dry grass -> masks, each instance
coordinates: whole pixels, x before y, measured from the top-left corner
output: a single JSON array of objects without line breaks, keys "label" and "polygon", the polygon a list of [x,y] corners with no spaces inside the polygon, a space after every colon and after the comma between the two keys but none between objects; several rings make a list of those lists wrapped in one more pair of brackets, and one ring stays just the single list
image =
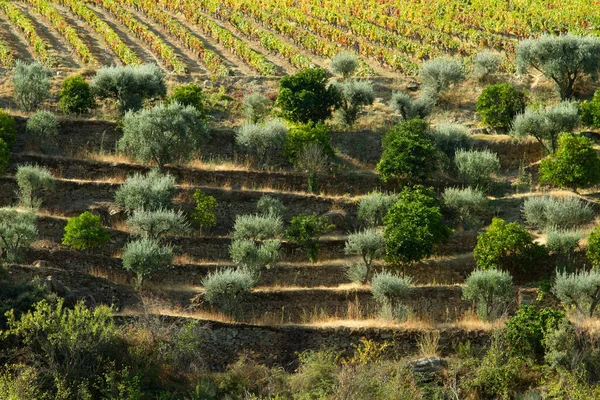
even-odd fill
[{"label": "dry grass", "polygon": [[418,345],[420,356],[424,358],[431,357],[435,357],[439,356],[439,348],[440,330],[431,330],[422,333],[417,343]]},{"label": "dry grass", "polygon": [[[145,302],[145,304],[143,312],[167,316],[178,317],[191,318],[208,321],[216,321],[226,323],[235,323],[236,321],[226,314],[216,311],[207,311],[191,310],[178,307],[168,307],[155,301],[149,302]],[[141,310],[134,308],[127,308],[115,315],[128,316],[135,316],[143,314]]]},{"label": "dry grass", "polygon": [[74,157],[80,159],[81,159],[99,162],[114,163],[132,164],[136,164],[132,159],[124,154],[120,153],[93,152],[88,151],[81,151],[76,153]]},{"label": "dry grass", "polygon": [[88,269],[88,273],[93,276],[106,279],[114,283],[124,285],[131,285],[130,278],[124,273],[119,272],[111,269],[102,268],[102,267],[97,266],[92,268]]}]

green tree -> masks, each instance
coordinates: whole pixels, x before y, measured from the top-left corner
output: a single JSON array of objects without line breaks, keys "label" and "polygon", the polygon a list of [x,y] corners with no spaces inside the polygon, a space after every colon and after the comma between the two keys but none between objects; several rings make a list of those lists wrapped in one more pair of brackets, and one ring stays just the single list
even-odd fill
[{"label": "green tree", "polygon": [[95,108],[95,101],[91,86],[85,80],[81,75],[76,75],[65,79],[62,84],[62,87],[59,93],[59,106],[65,114],[74,114],[78,115],[87,113],[91,109]]},{"label": "green tree", "polygon": [[594,229],[589,235],[587,241],[587,246],[586,253],[587,257],[590,261],[596,270],[600,265],[600,224],[594,228]]},{"label": "green tree", "polygon": [[357,56],[353,53],[342,51],[337,54],[333,58],[330,65],[331,70],[334,74],[341,75],[342,79],[347,79],[351,77],[355,72],[359,66],[360,62]]},{"label": "green tree", "polygon": [[167,105],[176,102],[186,107],[189,106],[194,107],[198,112],[203,120],[206,118],[205,108],[204,105],[205,97],[200,86],[194,83],[184,85],[176,86],[167,100]]},{"label": "green tree", "polygon": [[14,98],[20,109],[27,111],[32,111],[49,96],[50,88],[50,79],[52,75],[51,70],[37,62],[29,63],[19,60],[15,63],[15,67],[13,72]]},{"label": "green tree", "polygon": [[465,74],[464,67],[460,60],[449,57],[440,57],[423,62],[419,71],[419,76],[426,91],[431,91],[437,96],[454,84],[462,82],[465,78]]},{"label": "green tree", "polygon": [[24,207],[31,208],[39,208],[43,201],[36,196],[43,190],[51,190],[55,187],[54,177],[47,168],[34,165],[26,165],[24,166],[19,166],[15,175],[19,189],[18,195],[19,195],[20,204]]},{"label": "green tree", "polygon": [[6,262],[13,263],[20,261],[23,255],[23,251],[32,243],[36,240],[38,232],[36,226],[36,215],[30,211],[20,212],[13,208],[0,208],[0,249],[3,251]]},{"label": "green tree", "polygon": [[62,244],[69,246],[77,250],[83,250],[97,248],[101,247],[109,241],[110,235],[107,230],[103,227],[99,216],[87,211],[78,216],[70,218],[67,223],[64,230],[64,235],[62,239]]},{"label": "green tree", "polygon": [[201,189],[196,189],[193,196],[196,202],[195,207],[191,215],[192,221],[201,229],[210,228],[216,225],[216,216],[214,210],[217,204],[216,199],[212,196],[204,194]]},{"label": "green tree", "polygon": [[205,290],[204,297],[208,303],[237,318],[241,317],[242,311],[242,306],[248,299],[251,289],[255,286],[256,282],[252,273],[244,269],[238,269],[228,268],[215,271],[210,273],[203,279],[202,284]]},{"label": "green tree", "polygon": [[149,278],[154,273],[171,267],[173,255],[171,247],[162,245],[150,238],[142,238],[130,242],[126,244],[123,250],[121,258],[125,269],[136,274],[136,286],[141,289],[145,278]]},{"label": "green tree", "polygon": [[371,275],[371,267],[374,260],[382,257],[385,253],[385,240],[382,234],[373,228],[368,229],[350,234],[345,244],[345,254],[359,256],[365,268],[365,273],[361,283],[366,284]]},{"label": "green tree", "polygon": [[334,227],[329,221],[326,216],[319,217],[315,214],[308,215],[300,214],[292,219],[285,233],[286,239],[296,243],[307,250],[308,257],[311,262],[315,262],[318,261],[319,246],[318,238],[330,230]]},{"label": "green tree", "polygon": [[583,136],[570,134],[564,134],[559,137],[558,142],[558,148],[555,153],[542,160],[540,164],[539,173],[540,175],[539,180],[541,184],[550,184],[562,188],[568,188],[575,191],[582,188],[586,188],[597,185],[600,181],[600,160],[593,146],[593,142],[589,139]]},{"label": "green tree", "polygon": [[164,236],[169,235],[186,234],[189,230],[189,226],[182,211],[177,212],[170,209],[160,209],[151,211],[141,210],[134,211],[132,215],[127,220],[127,227],[135,234],[142,237],[160,241]]},{"label": "green tree", "polygon": [[319,144],[322,148],[323,151],[328,158],[333,158],[335,153],[331,143],[331,132],[324,123],[319,123],[315,124],[309,123],[292,128],[287,135],[284,152],[289,159],[291,163],[296,164],[299,156],[307,144],[314,143]]},{"label": "green tree", "polygon": [[168,174],[162,174],[157,170],[153,169],[145,175],[136,172],[133,176],[128,177],[115,193],[115,203],[130,213],[136,210],[145,210],[149,211],[172,208],[173,198],[176,192],[174,177]]},{"label": "green tree", "polygon": [[514,299],[515,291],[511,275],[507,272],[493,269],[487,270],[478,270],[472,272],[465,281],[465,284],[462,290],[462,297],[466,300],[472,300],[476,302],[477,308],[477,313],[482,320],[492,320],[498,318],[502,313],[510,301]]},{"label": "green tree", "polygon": [[476,104],[476,111],[481,117],[483,123],[492,127],[504,130],[509,128],[515,116],[520,113],[524,113],[527,100],[526,94],[510,83],[504,82],[491,85],[486,88],[479,97]]},{"label": "green tree", "polygon": [[340,101],[339,108],[336,112],[336,114],[344,125],[351,126],[355,123],[358,118],[360,111],[366,106],[374,104],[375,94],[372,84],[367,81],[362,81],[348,80],[342,83],[336,83],[335,85],[340,95]]},{"label": "green tree", "polygon": [[17,131],[17,127],[15,119],[6,113],[4,110],[0,109],[0,139],[2,139],[10,150],[14,146],[16,139]]},{"label": "green tree", "polygon": [[579,105],[581,120],[582,124],[596,129],[600,128],[600,89],[595,91],[595,92],[592,100],[588,101],[586,100],[580,103]]}]

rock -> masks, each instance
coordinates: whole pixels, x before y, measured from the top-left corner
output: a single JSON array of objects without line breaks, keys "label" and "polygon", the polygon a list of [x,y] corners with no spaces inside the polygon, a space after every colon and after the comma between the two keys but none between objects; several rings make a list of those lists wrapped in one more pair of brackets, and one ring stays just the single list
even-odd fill
[{"label": "rock", "polygon": [[46,280],[42,281],[42,285],[46,287],[51,292],[61,297],[68,297],[72,295],[71,291],[66,287],[59,281],[55,279],[51,276],[47,276]]},{"label": "rock", "polygon": [[579,134],[590,139],[597,143],[600,142],[600,134],[592,131],[584,131]]},{"label": "rock", "polygon": [[469,133],[473,135],[480,134],[489,134],[489,131],[485,128],[474,128],[469,130]]},{"label": "rock", "polygon": [[340,210],[336,210],[334,211],[330,211],[321,215],[328,218],[330,223],[336,226],[336,228],[340,229],[344,229],[346,225],[346,218],[347,216],[345,211]]},{"label": "rock", "polygon": [[47,268],[51,265],[45,260],[37,260],[32,263],[33,268],[34,267],[39,268]]},{"label": "rock", "polygon": [[409,362],[409,368],[415,373],[423,374],[428,377],[432,377],[440,374],[443,370],[447,368],[448,364],[445,360],[439,357],[428,357],[414,360]]},{"label": "rock", "polygon": [[415,81],[412,81],[407,84],[406,89],[410,91],[416,91],[420,88],[420,84],[419,83]]}]

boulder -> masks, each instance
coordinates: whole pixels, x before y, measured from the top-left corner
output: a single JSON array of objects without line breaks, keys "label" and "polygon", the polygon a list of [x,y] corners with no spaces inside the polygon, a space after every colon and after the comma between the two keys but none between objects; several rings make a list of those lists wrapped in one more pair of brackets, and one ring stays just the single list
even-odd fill
[{"label": "boulder", "polygon": [[420,84],[419,83],[415,81],[412,81],[407,84],[406,89],[410,91],[416,91],[420,88]]},{"label": "boulder", "polygon": [[426,358],[422,358],[410,361],[408,365],[411,370],[415,373],[422,375],[422,377],[428,379],[432,379],[436,376],[440,376],[448,366],[447,361],[439,357],[428,357]]}]

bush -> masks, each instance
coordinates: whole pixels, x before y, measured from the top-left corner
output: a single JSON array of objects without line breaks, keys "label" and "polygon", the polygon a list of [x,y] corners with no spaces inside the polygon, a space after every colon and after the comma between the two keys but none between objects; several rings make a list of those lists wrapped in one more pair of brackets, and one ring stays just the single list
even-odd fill
[{"label": "bush", "polygon": [[461,83],[465,78],[464,67],[459,60],[447,57],[441,57],[427,61],[422,64],[419,72],[419,76],[424,87],[429,90],[438,95],[442,92],[449,88],[453,84]]},{"label": "bush", "polygon": [[377,165],[377,170],[380,175],[382,180],[386,182],[393,178],[397,178],[412,183],[419,182],[431,177],[436,169],[437,150],[434,146],[432,139],[427,135],[428,123],[420,119],[413,119],[406,122],[401,123],[395,126],[388,131],[383,139],[383,151],[381,159]]},{"label": "bush", "polygon": [[83,250],[97,248],[101,247],[109,241],[110,235],[104,227],[103,227],[99,216],[95,215],[87,211],[77,217],[73,217],[69,219],[64,229],[64,235],[62,239],[62,244],[73,248],[77,250]]},{"label": "bush", "polygon": [[335,351],[327,350],[317,351],[307,350],[298,355],[299,366],[295,374],[290,377],[290,384],[297,399],[327,399],[336,393],[338,386],[337,366],[338,356]]},{"label": "bush", "polygon": [[523,213],[526,223],[539,229],[548,229],[552,228],[559,229],[567,229],[576,228],[591,222],[594,217],[593,210],[586,204],[574,196],[563,197],[545,196],[536,196],[525,199],[523,206]]},{"label": "bush", "polygon": [[15,63],[15,67],[13,72],[14,98],[20,109],[26,111],[31,111],[48,98],[50,90],[50,78],[52,74],[51,70],[36,62],[29,63],[19,60]]},{"label": "bush", "polygon": [[172,200],[176,190],[174,177],[168,174],[163,175],[157,170],[152,170],[145,175],[136,172],[133,176],[128,177],[115,193],[115,203],[130,213],[137,210],[155,211],[161,209],[167,209],[172,207]]},{"label": "bush", "polygon": [[99,69],[92,81],[92,87],[96,94],[101,98],[110,98],[117,101],[120,110],[123,114],[127,111],[135,111],[141,109],[143,100],[154,97],[163,97],[166,95],[165,74],[156,64],[145,64],[143,65],[135,65],[103,67]]},{"label": "bush", "polygon": [[507,223],[503,220],[499,218],[494,218],[491,224],[486,231],[479,235],[474,251],[474,257],[479,268],[484,270],[495,269],[507,271],[513,276],[531,266],[540,262],[540,258],[544,253],[543,247],[535,243],[531,235],[522,227],[517,222]]},{"label": "bush", "polygon": [[362,231],[350,234],[347,239],[344,250],[346,255],[354,255],[360,257],[365,266],[365,273],[361,281],[364,285],[368,280],[371,273],[371,266],[373,261],[382,257],[385,253],[385,238],[376,229],[371,228]]},{"label": "bush", "polygon": [[9,167],[10,163],[10,157],[11,155],[8,147],[6,143],[1,139],[0,140],[0,174],[2,174]]},{"label": "bush", "polygon": [[371,283],[371,290],[376,302],[380,304],[382,308],[382,315],[392,316],[393,319],[401,320],[405,318],[407,313],[406,307],[400,302],[404,299],[407,298],[411,291],[412,279],[408,277],[403,277],[384,271],[373,276]]},{"label": "bush", "polygon": [[195,208],[192,212],[191,217],[193,222],[202,229],[212,227],[216,225],[216,216],[214,210],[217,204],[216,199],[212,196],[204,194],[201,189],[196,189],[193,196],[196,202]]},{"label": "bush", "polygon": [[404,92],[393,92],[391,100],[390,107],[401,114],[402,119],[406,121],[415,118],[426,118],[431,112],[437,100],[437,95],[429,90],[425,88],[415,100],[408,94]]},{"label": "bush", "polygon": [[476,78],[481,81],[490,75],[494,74],[498,72],[502,61],[501,59],[501,55],[488,50],[483,50],[476,55],[473,60],[473,71]]},{"label": "bush", "polygon": [[2,139],[10,150],[14,146],[16,139],[17,131],[17,127],[15,119],[7,114],[6,112],[0,109],[0,139]]},{"label": "bush", "polygon": [[265,120],[270,112],[272,104],[271,100],[267,97],[259,93],[254,93],[244,97],[244,114],[248,119],[250,123],[258,123]]},{"label": "bush", "polygon": [[589,101],[585,100],[579,104],[580,113],[581,121],[583,125],[597,129],[600,129],[600,89],[595,91],[593,98]]},{"label": "bush", "polygon": [[532,67],[542,73],[548,79],[552,80],[557,84],[559,93],[563,100],[572,97],[575,83],[583,76],[589,75],[595,80],[600,69],[600,39],[593,36],[578,36],[568,33],[557,36],[545,34],[535,39],[527,39],[520,42],[516,50],[516,62],[519,72],[526,73],[528,68]]},{"label": "bush", "polygon": [[49,111],[38,111],[27,120],[26,129],[27,133],[32,136],[31,140],[35,143],[40,143],[40,148],[43,150],[47,150],[56,146],[56,138],[58,134],[58,124],[55,115]]},{"label": "bush", "polygon": [[485,188],[489,187],[493,180],[492,175],[497,173],[500,169],[500,162],[497,154],[488,150],[479,151],[475,150],[457,150],[455,154],[454,161],[460,177],[470,185],[479,186]]},{"label": "bush", "polygon": [[150,278],[152,274],[161,270],[171,267],[173,256],[171,247],[161,245],[155,240],[148,238],[142,238],[127,243],[124,248],[121,256],[123,265],[126,270],[135,273],[137,279],[136,283],[138,288],[142,288],[144,278]]},{"label": "bush", "polygon": [[546,158],[541,161],[539,169],[539,180],[541,184],[547,183],[562,188],[568,188],[575,191],[581,188],[586,188],[600,184],[600,160],[593,146],[593,142],[589,139],[583,136],[576,136],[572,134],[564,134],[559,137],[558,142],[558,148],[555,153]]},{"label": "bush", "polygon": [[209,273],[203,280],[202,284],[205,290],[204,298],[208,303],[237,318],[241,315],[242,305],[246,302],[251,289],[255,286],[255,281],[252,273],[243,269],[233,269],[223,269]]},{"label": "bush", "polygon": [[480,216],[488,209],[488,200],[482,192],[469,187],[464,189],[458,188],[446,188],[444,191],[442,196],[445,206],[451,209],[455,214],[462,226],[467,229],[473,228],[477,229],[481,224]]},{"label": "bush", "polygon": [[259,213],[264,216],[272,216],[279,217],[283,218],[284,213],[286,212],[286,208],[284,204],[279,200],[267,195],[263,195],[258,201],[256,206]]},{"label": "bush", "polygon": [[476,105],[476,111],[481,117],[483,123],[494,128],[505,130],[510,128],[512,122],[516,115],[524,112],[527,100],[526,94],[511,84],[505,82],[488,86],[481,94],[478,99]]},{"label": "bush", "polygon": [[321,123],[315,124],[310,123],[292,128],[287,136],[285,147],[285,154],[289,159],[292,164],[296,164],[299,156],[307,144],[314,143],[321,145],[323,151],[328,158],[333,158],[335,153],[331,144],[331,133],[327,126]]},{"label": "bush", "polygon": [[169,105],[173,103],[177,103],[185,107],[191,107],[195,108],[199,115],[200,119],[204,120],[206,117],[204,104],[205,98],[201,87],[194,83],[176,86],[167,100],[165,104]]},{"label": "bush", "polygon": [[508,272],[493,269],[489,270],[478,270],[472,272],[465,281],[465,284],[462,290],[462,297],[466,300],[474,301],[477,306],[477,314],[483,320],[493,320],[500,317],[504,313],[509,302],[514,298],[515,292],[515,288],[512,281],[512,278]]},{"label": "bush", "polygon": [[0,248],[3,252],[5,260],[10,263],[15,263],[20,261],[23,255],[23,251],[27,248],[36,240],[38,232],[35,224],[36,217],[34,213],[30,211],[20,212],[12,208],[0,208]]},{"label": "bush", "polygon": [[208,137],[208,131],[200,113],[193,106],[184,106],[175,102],[168,105],[160,104],[151,109],[145,109],[135,113],[128,111],[123,120],[123,135],[118,142],[119,149],[139,161],[147,164],[153,162],[160,168],[169,163],[187,161],[199,148]]},{"label": "bush", "polygon": [[26,165],[24,166],[19,166],[15,175],[19,189],[18,194],[21,206],[28,208],[38,208],[42,205],[42,200],[36,197],[42,190],[52,190],[54,187],[54,178],[50,172],[44,167]]},{"label": "bush", "polygon": [[382,225],[385,217],[389,210],[397,200],[398,198],[396,194],[383,193],[374,191],[362,198],[359,202],[357,210],[357,219],[365,226],[369,228],[377,227]]},{"label": "bush", "polygon": [[576,272],[570,274],[566,272],[558,272],[556,278],[552,291],[566,308],[574,308],[577,313],[584,317],[593,317],[600,301],[600,292],[598,289],[600,286],[600,271],[595,269],[591,270],[583,270]]},{"label": "bush", "polygon": [[296,158],[296,168],[300,171],[308,174],[307,191],[310,193],[318,192],[318,184],[317,174],[323,173],[327,171],[329,166],[329,158],[323,147],[320,143],[306,143]]},{"label": "bush", "polygon": [[579,246],[579,241],[581,240],[582,236],[581,232],[564,230],[551,229],[547,233],[546,242],[546,246],[550,251],[555,252],[558,256],[558,262],[556,266],[566,268],[571,268],[575,261],[575,253]]},{"label": "bush", "polygon": [[326,216],[319,217],[315,214],[307,215],[299,214],[292,219],[285,233],[286,239],[296,243],[307,250],[307,254],[310,261],[314,263],[318,260],[319,245],[318,238],[333,228]]},{"label": "bush", "polygon": [[517,115],[513,121],[511,133],[518,138],[522,139],[532,135],[544,148],[548,153],[554,153],[558,146],[558,139],[561,134],[572,132],[576,127],[579,121],[577,104],[564,101],[556,105],[547,106],[541,109],[527,108],[524,113]]},{"label": "bush", "polygon": [[430,133],[433,139],[435,146],[450,159],[453,160],[457,150],[462,149],[469,150],[473,145],[473,140],[469,133],[468,129],[465,126],[457,124],[441,124],[432,130]]},{"label": "bush", "polygon": [[345,52],[340,52],[332,59],[330,67],[333,73],[342,76],[342,78],[347,79],[354,74],[359,66],[359,60],[357,56],[353,53]]},{"label": "bush", "polygon": [[432,189],[419,187],[405,189],[399,194],[397,202],[390,209],[384,220],[384,235],[386,242],[386,261],[403,267],[419,261],[431,255],[435,246],[444,242],[448,238],[451,231],[444,225],[441,211]]},{"label": "bush", "polygon": [[295,122],[305,123],[312,122],[322,122],[330,117],[334,108],[339,104],[339,94],[335,87],[326,85],[328,77],[325,70],[318,68],[310,68],[301,71],[293,75],[284,76],[280,81],[280,90],[276,102],[277,105],[281,107],[282,113],[285,118]]},{"label": "bush", "polygon": [[279,240],[266,240],[259,245],[252,240],[244,239],[240,239],[232,242],[229,248],[229,252],[233,263],[238,267],[250,271],[258,280],[261,270],[264,268],[270,269],[276,265],[279,258],[279,252],[281,244]]},{"label": "bush", "polygon": [[361,110],[365,106],[374,104],[375,94],[373,87],[369,81],[351,81],[349,80],[343,83],[337,83],[336,87],[340,95],[340,107],[337,111],[337,116],[344,125],[351,126],[355,123]]},{"label": "bush", "polygon": [[593,267],[597,269],[600,265],[600,225],[594,228],[594,229],[589,235],[587,239],[587,247],[586,252],[587,258],[591,261]]},{"label": "bush", "polygon": [[234,225],[234,231],[232,235],[234,240],[240,240],[244,239],[251,240],[263,240],[276,238],[280,236],[283,230],[283,223],[281,217],[272,215],[237,215]]},{"label": "bush", "polygon": [[65,79],[62,84],[62,87],[59,93],[59,106],[65,114],[76,114],[78,115],[87,113],[91,109],[95,107],[95,99],[91,87],[82,76],[76,75]]},{"label": "bush", "polygon": [[154,211],[137,210],[128,218],[126,224],[133,234],[146,238],[158,241],[168,235],[180,235],[189,232],[189,225],[181,211],[177,212],[169,209],[159,209]]},{"label": "bush", "polygon": [[258,158],[259,165],[264,166],[270,164],[271,159],[271,155],[280,153],[286,141],[288,130],[286,126],[282,121],[275,119],[261,124],[247,123],[240,127],[236,135],[236,143],[241,146],[256,153]]}]

